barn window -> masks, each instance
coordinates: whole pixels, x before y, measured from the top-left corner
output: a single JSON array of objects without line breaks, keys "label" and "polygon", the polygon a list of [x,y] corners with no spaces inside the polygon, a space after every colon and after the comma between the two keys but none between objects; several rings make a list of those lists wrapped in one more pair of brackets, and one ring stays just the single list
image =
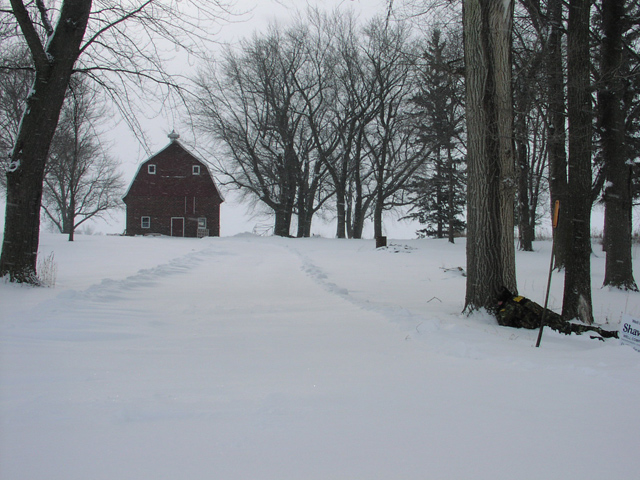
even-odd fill
[{"label": "barn window", "polygon": [[198,165],[193,165],[192,170],[193,175],[200,175],[200,166]]},{"label": "barn window", "polygon": [[207,220],[205,217],[202,217],[198,218],[198,228],[201,229],[206,229],[207,227]]},{"label": "barn window", "polygon": [[156,174],[156,165],[154,164],[149,164],[148,167],[148,173],[151,174]]},{"label": "barn window", "polygon": [[146,229],[150,228],[150,217],[148,216],[144,216],[142,217],[141,218],[141,228]]}]

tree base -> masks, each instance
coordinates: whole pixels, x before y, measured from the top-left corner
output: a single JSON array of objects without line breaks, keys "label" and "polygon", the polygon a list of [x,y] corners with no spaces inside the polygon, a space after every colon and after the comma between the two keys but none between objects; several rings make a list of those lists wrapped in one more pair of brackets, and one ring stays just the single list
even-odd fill
[{"label": "tree base", "polygon": [[14,283],[27,284],[36,287],[42,286],[43,285],[40,279],[37,274],[32,269],[26,269],[22,271],[14,272],[9,270],[1,271],[0,274],[0,278],[6,278],[9,282]]},{"label": "tree base", "polygon": [[540,305],[522,296],[515,296],[504,287],[498,299],[498,308],[496,312],[496,317],[500,325],[516,328],[535,329],[539,328],[542,322],[548,327],[554,330],[567,335],[573,333],[580,334],[588,332],[595,332],[603,338],[618,338],[618,331],[611,331],[595,325],[588,325],[567,321],[560,315],[548,309],[546,310]]}]

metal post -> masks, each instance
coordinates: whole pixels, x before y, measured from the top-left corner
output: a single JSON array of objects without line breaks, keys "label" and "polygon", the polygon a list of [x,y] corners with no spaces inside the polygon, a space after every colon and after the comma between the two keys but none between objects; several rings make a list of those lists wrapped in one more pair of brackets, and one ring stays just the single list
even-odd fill
[{"label": "metal post", "polygon": [[557,226],[558,222],[559,208],[560,203],[559,200],[555,200],[554,211],[552,223],[552,247],[548,278],[545,300],[543,311],[540,321],[540,324],[538,336],[536,344],[537,349],[540,345],[544,326],[544,322],[546,315],[550,291],[550,287],[553,269],[555,253],[555,230]]}]

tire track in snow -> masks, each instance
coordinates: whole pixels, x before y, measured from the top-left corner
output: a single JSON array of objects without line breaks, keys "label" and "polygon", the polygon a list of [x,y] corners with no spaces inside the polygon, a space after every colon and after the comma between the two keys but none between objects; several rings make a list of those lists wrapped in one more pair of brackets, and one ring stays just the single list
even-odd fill
[{"label": "tire track in snow", "polygon": [[[228,251],[220,251],[211,245],[201,250],[189,253],[153,267],[142,269],[134,274],[121,279],[106,278],[82,290],[71,289],[64,291],[52,298],[32,306],[25,311],[21,318],[29,319],[29,329],[23,323],[20,329],[21,333],[14,336],[42,339],[85,341],[112,339],[135,338],[139,335],[113,331],[114,327],[127,326],[127,321],[122,319],[148,314],[142,307],[136,307],[129,302],[142,292],[158,286],[164,279],[187,274],[206,260],[216,255],[229,255]],[[96,331],[102,327],[106,331]],[[17,318],[16,321],[25,322]]]},{"label": "tire track in snow", "polygon": [[390,304],[385,304],[366,299],[360,299],[351,294],[347,288],[338,285],[330,280],[327,274],[306,255],[302,253],[294,247],[289,246],[288,249],[301,259],[302,264],[301,268],[304,273],[325,290],[339,297],[364,310],[379,314],[413,332],[421,333],[437,332],[441,329],[442,321],[436,318],[428,318],[420,314],[414,313],[402,306]]},{"label": "tire track in snow", "polygon": [[453,357],[477,360],[490,357],[488,351],[480,342],[478,337],[479,329],[485,329],[485,333],[491,337],[502,334],[493,326],[483,324],[476,319],[472,322],[462,320],[463,324],[467,323],[476,324],[470,328],[461,328],[460,323],[450,323],[435,316],[427,316],[415,313],[407,308],[400,305],[379,302],[366,298],[358,298],[346,288],[331,281],[328,274],[308,256],[302,253],[294,247],[289,246],[290,251],[299,257],[302,263],[301,269],[317,284],[327,291],[366,311],[378,314],[395,324],[406,333],[405,340],[418,339],[429,346],[430,351]]}]

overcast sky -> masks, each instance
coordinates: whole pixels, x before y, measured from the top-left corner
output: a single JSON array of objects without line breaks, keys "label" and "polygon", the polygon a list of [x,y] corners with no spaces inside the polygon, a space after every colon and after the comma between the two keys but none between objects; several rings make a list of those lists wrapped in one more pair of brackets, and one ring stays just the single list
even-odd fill
[{"label": "overcast sky", "polygon": [[[217,37],[224,42],[232,42],[251,35],[255,30],[259,31],[265,28],[271,21],[286,22],[297,11],[304,11],[307,5],[315,5],[329,11],[335,8],[351,8],[364,19],[385,11],[387,0],[314,0],[310,1],[300,0],[237,0],[238,10],[252,12],[224,25]],[[143,124],[150,143],[149,147],[154,151],[162,147],[168,142],[167,135],[175,126],[178,130],[177,121],[171,118],[171,112],[164,112],[161,117],[148,120],[140,119]],[[116,128],[113,133],[113,137],[118,140],[120,146],[114,149],[114,153],[123,163],[123,168],[130,170],[133,165],[137,165],[147,157],[147,152],[137,145],[123,145],[125,137],[129,137],[135,142],[133,135],[121,128]],[[186,71],[182,71],[186,75],[190,74]],[[195,73],[197,65],[193,67]],[[182,140],[186,140],[184,133]]]}]

